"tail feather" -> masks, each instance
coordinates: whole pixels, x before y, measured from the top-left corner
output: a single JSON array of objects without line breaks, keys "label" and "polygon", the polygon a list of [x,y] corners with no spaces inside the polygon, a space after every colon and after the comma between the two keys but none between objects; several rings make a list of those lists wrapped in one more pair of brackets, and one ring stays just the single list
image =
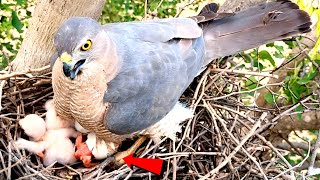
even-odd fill
[{"label": "tail feather", "polygon": [[210,3],[210,4],[205,5],[202,9],[199,14],[200,15],[212,12],[217,13],[217,12],[219,8],[218,4],[214,3]]},{"label": "tail feather", "polygon": [[200,23],[203,27],[205,43],[206,43],[206,56],[205,65],[207,65],[211,60],[216,58],[230,55],[274,41],[283,39],[291,36],[310,31],[311,21],[309,16],[306,11],[299,10],[299,7],[295,4],[289,1],[280,1],[276,2],[272,2],[258,5],[239,12],[231,16]]}]

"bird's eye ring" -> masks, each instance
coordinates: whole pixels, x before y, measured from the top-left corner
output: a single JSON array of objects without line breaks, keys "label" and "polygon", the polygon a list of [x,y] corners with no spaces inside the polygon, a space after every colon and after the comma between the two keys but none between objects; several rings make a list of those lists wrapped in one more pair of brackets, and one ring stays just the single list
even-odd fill
[{"label": "bird's eye ring", "polygon": [[92,45],[92,41],[91,40],[87,40],[85,44],[82,45],[81,49],[82,51],[86,51],[90,49]]}]

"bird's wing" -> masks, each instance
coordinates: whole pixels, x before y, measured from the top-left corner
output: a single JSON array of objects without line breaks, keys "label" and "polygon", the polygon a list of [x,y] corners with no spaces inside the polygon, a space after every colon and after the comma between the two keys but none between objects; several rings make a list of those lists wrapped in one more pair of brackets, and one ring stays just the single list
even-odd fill
[{"label": "bird's wing", "polygon": [[204,42],[202,36],[202,32],[195,21],[186,18],[172,19],[156,20],[150,21],[113,24],[104,27],[116,45],[117,52],[121,63],[121,67],[116,77],[108,83],[104,101],[109,103],[110,107],[105,115],[105,125],[107,129],[117,134],[127,134],[142,130],[154,124],[163,118],[174,106],[183,92],[191,82],[201,68],[204,57]]}]

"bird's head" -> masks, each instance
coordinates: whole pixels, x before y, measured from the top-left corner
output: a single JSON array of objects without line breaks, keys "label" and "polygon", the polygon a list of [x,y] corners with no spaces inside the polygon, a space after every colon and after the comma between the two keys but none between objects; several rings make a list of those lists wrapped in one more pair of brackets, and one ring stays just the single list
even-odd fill
[{"label": "bird's head", "polygon": [[108,44],[107,46],[108,40],[107,33],[103,30],[102,26],[94,20],[90,18],[82,17],[72,17],[64,22],[57,31],[54,37],[54,44],[60,60],[63,62],[63,71],[66,77],[68,77],[73,81],[80,72],[85,70],[86,66],[96,60],[101,58],[106,53],[103,53],[107,50]]}]

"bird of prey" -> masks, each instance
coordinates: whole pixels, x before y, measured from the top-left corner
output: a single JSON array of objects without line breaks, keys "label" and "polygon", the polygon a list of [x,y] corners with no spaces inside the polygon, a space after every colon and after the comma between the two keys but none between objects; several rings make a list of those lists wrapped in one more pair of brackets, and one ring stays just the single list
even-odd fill
[{"label": "bird of prey", "polygon": [[135,22],[113,23],[102,25],[90,18],[84,17],[73,17],[65,21],[57,31],[54,37],[54,43],[58,57],[53,63],[52,78],[55,108],[58,116],[66,121],[76,121],[85,129],[96,134],[97,138],[106,142],[115,144],[114,149],[125,139],[140,135],[158,139],[163,135],[173,135],[177,130],[178,124],[183,120],[192,116],[192,111],[178,102],[179,98],[193,80],[213,59],[234,54],[241,51],[290,36],[310,31],[310,17],[295,4],[289,1],[279,1],[261,4],[233,14],[217,13],[218,8],[216,4],[207,5],[198,16],[187,18],[170,18]]}]

